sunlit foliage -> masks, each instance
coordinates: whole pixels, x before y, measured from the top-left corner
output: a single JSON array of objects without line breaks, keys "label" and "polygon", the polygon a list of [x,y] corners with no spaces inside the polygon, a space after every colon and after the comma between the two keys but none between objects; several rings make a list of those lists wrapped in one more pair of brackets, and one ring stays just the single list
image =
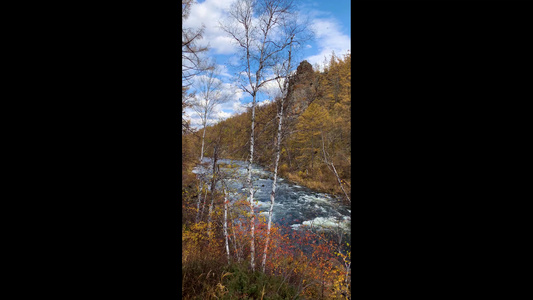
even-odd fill
[{"label": "sunlit foliage", "polygon": [[[184,187],[182,239],[183,250],[182,257],[182,291],[184,299],[293,299],[297,294],[302,299],[348,299],[346,295],[350,295],[351,274],[349,266],[351,262],[349,245],[343,239],[339,242],[327,235],[327,231],[320,231],[310,227],[303,227],[298,231],[274,225],[271,229],[269,251],[265,272],[256,271],[252,272],[247,262],[250,254],[249,229],[250,212],[247,201],[243,199],[230,203],[230,221],[228,225],[231,264],[227,264],[224,247],[224,240],[221,227],[222,214],[221,195],[217,195],[217,204],[214,215],[214,235],[207,235],[205,217],[197,223],[193,222],[196,211],[194,203],[196,189]],[[264,246],[266,234],[266,219],[262,216],[256,220],[256,242],[259,247]]]},{"label": "sunlit foliage", "polygon": [[[343,193],[334,174],[325,161],[334,165],[345,190],[350,195],[351,183],[351,54],[340,58],[332,54],[329,63],[323,72],[313,71],[311,66],[305,61],[300,64],[297,74],[291,78],[288,98],[286,102],[286,115],[281,146],[280,175],[299,184],[321,191],[342,195]],[[256,108],[255,145],[254,161],[272,171],[275,153],[274,144],[277,134],[276,117],[279,101],[273,102]],[[207,128],[207,135],[218,136],[219,126],[224,126],[222,137],[227,149],[222,157],[243,160],[248,160],[249,151],[250,111],[226,119],[222,122]]]},{"label": "sunlit foliage", "polygon": [[[228,265],[223,231],[224,219],[224,189],[218,189],[212,194],[205,184],[199,189],[200,183],[191,170],[198,160],[201,146],[201,134],[190,130],[182,135],[182,155],[183,159],[182,192],[182,289],[183,299],[296,299],[350,299],[351,283],[351,245],[342,235],[332,238],[336,233],[303,226],[296,230],[273,225],[271,229],[265,272],[250,270],[250,244],[251,208],[245,197],[228,203],[227,226],[230,261]],[[323,72],[316,71],[306,62],[301,63],[296,74],[290,80],[289,92],[284,105],[285,116],[279,173],[282,177],[317,190],[343,195],[345,190],[350,197],[351,177],[351,58],[349,54],[343,57],[332,56]],[[252,112],[248,111],[206,128],[204,156],[213,157],[214,145],[218,145],[218,157],[244,161],[248,159]],[[256,108],[255,145],[254,161],[272,171],[275,152],[275,141],[277,137],[276,114],[279,109],[280,101],[273,102]],[[267,220],[255,211],[255,249],[264,249],[267,233]],[[214,200],[211,229],[212,234],[208,234],[208,218],[207,209],[199,211],[197,205],[198,193],[202,193],[201,199]],[[341,182],[341,188],[330,166],[334,166]]]}]

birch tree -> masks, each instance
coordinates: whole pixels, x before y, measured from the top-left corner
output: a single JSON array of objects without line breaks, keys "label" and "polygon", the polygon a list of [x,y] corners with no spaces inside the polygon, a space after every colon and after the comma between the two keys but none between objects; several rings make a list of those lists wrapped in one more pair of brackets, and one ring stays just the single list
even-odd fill
[{"label": "birch tree", "polygon": [[[202,128],[201,151],[199,160],[202,164],[205,148],[205,142],[206,128],[208,124],[208,121],[212,115],[213,111],[216,106],[225,102],[229,99],[229,95],[223,91],[222,87],[223,87],[222,81],[218,79],[219,71],[215,68],[211,68],[205,75],[199,76],[194,86],[196,94],[195,101],[193,101],[191,105],[193,109],[201,119]],[[202,176],[200,175],[198,194],[198,201],[197,206],[198,210],[196,219],[198,223],[200,213],[199,212],[199,208],[201,200],[201,188],[203,184]],[[205,198],[204,200],[204,206],[205,204]]]},{"label": "birch tree", "polygon": [[229,19],[227,23],[220,23],[220,27],[231,37],[238,47],[242,65],[238,72],[240,88],[252,97],[251,110],[251,120],[250,149],[247,173],[247,182],[249,189],[249,201],[251,217],[250,233],[251,237],[251,258],[250,262],[252,270],[255,270],[255,248],[254,227],[255,217],[253,201],[254,197],[254,191],[251,174],[254,154],[254,134],[256,101],[259,89],[268,82],[275,80],[276,76],[269,76],[268,71],[276,64],[280,57],[280,53],[285,52],[291,42],[290,35],[285,31],[287,22],[294,16],[293,0],[238,0],[231,5],[229,12]]},{"label": "birch tree", "polygon": [[241,260],[242,246],[240,242],[237,239],[237,237],[233,223],[234,224],[235,219],[232,214],[231,210],[230,209],[229,213],[231,221],[232,238],[234,246],[234,251],[237,258],[237,260],[240,264]]},{"label": "birch tree", "polygon": [[322,150],[324,157],[324,161],[325,163],[328,167],[334,174],[340,187],[349,203],[351,200],[348,195],[344,188],[343,183],[334,165],[333,160],[332,162],[329,158],[328,160],[329,155],[325,149],[324,146],[324,135],[323,132],[321,136],[322,142]]},{"label": "birch tree", "polygon": [[[290,71],[291,71],[291,57],[292,43],[289,47],[289,53],[287,62],[282,65],[281,67],[276,69],[277,80],[277,84],[281,94],[279,98],[280,104],[280,108],[277,115],[278,123],[277,138],[275,148],[276,153],[274,170],[274,174],[272,186],[272,190],[270,194],[270,200],[271,202],[268,214],[267,235],[263,253],[262,266],[262,271],[265,272],[265,267],[271,228],[272,214],[275,201],[275,196],[278,167],[280,158],[280,153],[282,134],[283,113],[284,101],[287,95]],[[294,36],[290,38],[293,42]],[[283,84],[281,83],[283,78]]]},{"label": "birch tree", "polygon": [[218,156],[218,151],[219,147],[218,142],[214,147],[213,164],[212,171],[211,190],[210,188],[211,194],[211,202],[209,206],[208,217],[208,226],[207,228],[208,236],[211,237],[212,215],[214,206],[215,195],[216,189],[216,184],[218,180],[218,170],[217,166]]},{"label": "birch tree", "polygon": [[226,190],[227,189],[223,188],[224,200],[224,218],[223,231],[225,239],[225,247],[227,255],[228,264],[230,264],[230,253],[228,240],[227,219],[228,205],[229,201],[227,197]]},{"label": "birch tree", "polygon": [[[213,153],[212,172],[211,185],[210,190],[211,202],[209,206],[208,217],[208,224],[207,228],[208,236],[211,237],[212,235],[211,226],[212,228],[212,218],[213,214],[216,195],[216,188],[217,182],[224,179],[223,176],[223,172],[220,172],[219,167],[217,163],[219,158],[223,152],[223,146],[222,135],[225,128],[223,124],[220,123],[214,126],[217,128],[216,136],[213,142]],[[222,121],[218,118],[218,122]]]},{"label": "birch tree", "polygon": [[229,94],[224,91],[222,82],[219,78],[218,80],[219,70],[215,68],[206,72],[207,74],[199,77],[197,81],[194,85],[196,93],[196,98],[192,105],[192,107],[197,114],[201,119],[202,131],[200,163],[203,161],[205,142],[206,127],[215,107],[229,100]]},{"label": "birch tree", "polygon": [[[202,38],[204,30],[203,24],[201,28],[189,28],[182,25],[182,84],[186,87],[192,84],[192,78],[207,70],[211,69],[214,66],[204,63],[207,61],[202,59],[202,54],[208,51],[207,47],[198,45],[198,43]],[[182,24],[189,16],[191,8],[194,2],[193,0],[182,0]]]}]

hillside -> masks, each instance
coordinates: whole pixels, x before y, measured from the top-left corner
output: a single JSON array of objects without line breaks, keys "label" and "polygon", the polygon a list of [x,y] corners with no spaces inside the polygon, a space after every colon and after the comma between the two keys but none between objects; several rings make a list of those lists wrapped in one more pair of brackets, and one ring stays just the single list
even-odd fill
[{"label": "hillside", "polygon": [[[344,194],[335,174],[337,173],[348,196],[350,196],[351,176],[351,68],[351,56],[348,54],[342,58],[332,57],[327,68],[322,72],[315,71],[307,61],[301,61],[295,74],[289,79],[289,89],[285,101],[281,151],[279,172],[280,176],[316,190],[340,195]],[[251,118],[249,110],[247,112],[234,116],[206,129],[206,140],[209,145],[216,139],[220,139],[220,144],[224,145],[220,157],[242,160],[248,160],[248,153]],[[254,162],[272,170],[274,166],[274,147],[277,135],[277,120],[276,116],[280,103],[278,98],[273,102],[256,108],[255,145]],[[200,153],[199,132],[195,135],[187,137],[187,150],[192,153]],[[203,156],[212,157],[214,147],[207,147]]]}]

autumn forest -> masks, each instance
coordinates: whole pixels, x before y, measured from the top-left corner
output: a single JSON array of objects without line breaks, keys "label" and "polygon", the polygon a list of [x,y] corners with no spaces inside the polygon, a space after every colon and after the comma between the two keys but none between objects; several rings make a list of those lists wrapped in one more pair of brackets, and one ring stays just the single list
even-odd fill
[{"label": "autumn forest", "polygon": [[[338,226],[320,227],[305,221],[298,228],[286,226],[272,217],[282,196],[281,180],[287,185],[304,187],[318,195],[329,195],[328,205],[340,205],[351,209],[351,58],[350,53],[339,55],[332,52],[321,67],[296,58],[302,40],[313,38],[309,26],[294,19],[295,2],[287,0],[238,0],[233,3],[229,12],[230,19],[219,24],[238,47],[241,58],[235,83],[252,101],[242,112],[216,122],[208,122],[214,106],[228,100],[219,81],[220,70],[205,57],[209,47],[200,46],[198,42],[204,32],[202,28],[182,28],[182,116],[186,109],[194,109],[202,119],[200,126],[193,126],[188,118],[182,118],[182,295],[184,299],[351,299],[351,250],[350,233]],[[270,101],[258,105],[259,96],[267,85],[277,87],[276,93],[270,93]],[[187,19],[194,1],[182,0],[183,20]],[[259,167],[270,184],[257,185],[260,179],[252,171]],[[264,199],[259,199],[259,188],[267,189]],[[238,182],[238,190],[233,189],[230,182]]]}]

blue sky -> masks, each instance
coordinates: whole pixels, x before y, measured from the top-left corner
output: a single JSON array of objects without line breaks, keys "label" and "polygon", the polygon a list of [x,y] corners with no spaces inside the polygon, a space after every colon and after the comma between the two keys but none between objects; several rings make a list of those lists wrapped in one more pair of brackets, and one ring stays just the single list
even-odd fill
[{"label": "blue sky", "polygon": [[[251,97],[231,85],[234,71],[229,63],[237,50],[231,40],[223,31],[218,28],[218,21],[225,19],[225,11],[233,1],[209,0],[199,0],[192,6],[189,18],[184,23],[184,27],[198,28],[204,24],[205,30],[203,39],[199,41],[199,45],[209,45],[209,52],[205,55],[215,60],[221,71],[219,78],[227,92],[232,95],[230,101],[215,108],[213,115],[210,119],[210,124],[245,110],[246,105],[251,102]],[[350,0],[326,0],[310,1],[300,0],[298,6],[299,14],[310,19],[311,28],[315,34],[314,40],[308,42],[299,55],[298,63],[305,59],[315,67],[323,65],[325,57],[329,58],[333,50],[338,57],[350,50],[351,37],[350,18]],[[200,121],[199,117],[191,110],[186,110],[185,118],[189,118],[193,127],[198,128]],[[259,95],[257,100],[259,105],[268,103],[271,99],[268,89]]]}]

